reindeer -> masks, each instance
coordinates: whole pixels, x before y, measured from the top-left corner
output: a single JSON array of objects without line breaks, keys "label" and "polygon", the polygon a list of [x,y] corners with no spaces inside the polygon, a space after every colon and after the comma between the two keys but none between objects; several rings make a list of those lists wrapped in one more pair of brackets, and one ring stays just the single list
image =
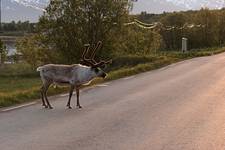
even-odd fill
[{"label": "reindeer", "polygon": [[53,109],[47,97],[47,92],[51,84],[60,85],[70,85],[69,100],[68,98],[67,107],[72,110],[71,104],[70,104],[74,89],[76,89],[77,101],[77,106],[79,109],[82,108],[79,101],[79,91],[81,86],[90,84],[91,81],[96,78],[99,77],[105,78],[107,74],[99,67],[101,67],[112,62],[112,60],[107,61],[103,61],[97,62],[94,58],[96,54],[97,49],[99,49],[102,44],[103,43],[99,41],[97,45],[93,50],[89,59],[85,57],[88,53],[90,49],[90,44],[86,44],[85,47],[80,64],[66,65],[49,64],[37,68],[37,71],[41,73],[40,74],[42,82],[41,93],[42,103],[45,108]]}]

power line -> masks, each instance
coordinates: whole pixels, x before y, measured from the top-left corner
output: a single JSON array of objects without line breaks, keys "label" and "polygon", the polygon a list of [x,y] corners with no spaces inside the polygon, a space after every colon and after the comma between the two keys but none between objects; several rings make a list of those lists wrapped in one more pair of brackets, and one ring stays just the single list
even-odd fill
[{"label": "power line", "polygon": [[197,28],[205,28],[205,25],[200,25],[202,24],[197,25],[195,24],[191,24],[185,23],[182,27],[172,26],[166,26],[160,22],[155,22],[151,24],[145,23],[140,21],[136,19],[132,22],[130,22],[123,24],[126,26],[135,25],[139,27],[139,28],[152,30],[153,29],[158,29],[156,28],[163,30],[170,31],[175,29],[178,30],[188,29]]}]

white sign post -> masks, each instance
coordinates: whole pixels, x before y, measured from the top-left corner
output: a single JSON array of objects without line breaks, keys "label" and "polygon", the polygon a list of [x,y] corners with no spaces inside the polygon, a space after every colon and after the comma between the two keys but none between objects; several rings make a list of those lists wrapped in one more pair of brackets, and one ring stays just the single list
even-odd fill
[{"label": "white sign post", "polygon": [[182,52],[187,52],[188,47],[187,42],[188,44],[188,39],[183,37],[182,40]]}]

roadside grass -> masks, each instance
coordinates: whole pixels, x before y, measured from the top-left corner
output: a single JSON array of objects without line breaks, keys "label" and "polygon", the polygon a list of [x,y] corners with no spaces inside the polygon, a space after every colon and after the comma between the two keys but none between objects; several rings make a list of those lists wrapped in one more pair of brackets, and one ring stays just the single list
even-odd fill
[{"label": "roadside grass", "polygon": [[[209,49],[197,50],[193,50],[186,53],[183,53],[175,51],[164,52],[160,52],[146,56],[133,56],[133,55],[117,57],[111,66],[107,71],[109,73],[108,77],[104,80],[98,79],[93,81],[92,85],[95,84],[117,79],[156,69],[166,66],[170,64],[184,60],[189,59],[196,57],[209,56],[223,52],[225,52],[225,48],[207,48]],[[8,65],[0,68],[0,108],[31,101],[35,99],[40,99],[40,90],[41,83],[40,78],[37,72],[33,68],[26,64],[18,64],[14,65]],[[68,87],[57,88],[55,89],[51,87],[47,95],[54,95],[62,93],[68,91]]]},{"label": "roadside grass", "polygon": [[[9,78],[4,77],[0,77],[0,108],[10,106],[21,103],[28,102],[35,99],[40,98],[40,90],[41,82],[39,78],[37,77],[33,77],[29,78],[21,77],[15,78],[17,77],[7,77]],[[50,88],[50,89],[48,93],[50,95],[60,94],[59,93],[65,92],[66,88],[55,88],[57,89]]]},{"label": "roadside grass", "polygon": [[31,67],[29,64],[25,63],[20,63],[16,64],[6,64],[2,66],[0,66],[0,77],[13,78],[11,77],[16,78],[23,77],[25,78],[36,77],[38,76],[38,72],[36,72],[36,69]]}]

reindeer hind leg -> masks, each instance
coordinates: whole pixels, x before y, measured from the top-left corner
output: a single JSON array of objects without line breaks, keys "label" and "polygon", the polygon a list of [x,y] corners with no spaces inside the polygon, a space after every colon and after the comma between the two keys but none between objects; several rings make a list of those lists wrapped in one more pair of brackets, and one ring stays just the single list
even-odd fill
[{"label": "reindeer hind leg", "polygon": [[77,101],[77,108],[81,109],[83,107],[80,105],[79,96],[79,87],[76,88]]}]

